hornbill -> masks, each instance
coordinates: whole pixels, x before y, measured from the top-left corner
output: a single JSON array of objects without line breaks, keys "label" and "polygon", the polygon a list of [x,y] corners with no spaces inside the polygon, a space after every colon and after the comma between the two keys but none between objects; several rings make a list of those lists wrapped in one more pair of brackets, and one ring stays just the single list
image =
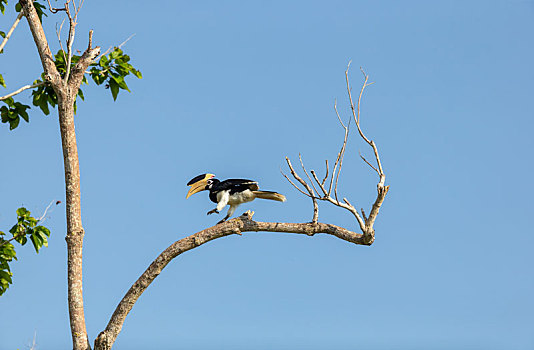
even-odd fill
[{"label": "hornbill", "polygon": [[221,182],[212,174],[202,174],[194,178],[186,184],[191,187],[187,194],[186,199],[196,193],[204,190],[208,190],[210,200],[217,204],[216,208],[207,212],[207,215],[218,213],[228,204],[230,207],[226,215],[219,223],[226,221],[234,212],[239,205],[243,203],[249,202],[257,198],[273,200],[284,202],[286,199],[284,195],[270,191],[260,191],[257,181],[245,179],[228,179]]}]

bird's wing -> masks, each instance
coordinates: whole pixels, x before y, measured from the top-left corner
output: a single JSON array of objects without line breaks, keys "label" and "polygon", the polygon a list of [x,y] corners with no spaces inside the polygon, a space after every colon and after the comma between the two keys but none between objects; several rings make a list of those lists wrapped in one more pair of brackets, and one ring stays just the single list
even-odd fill
[{"label": "bird's wing", "polygon": [[255,191],[259,189],[258,183],[256,181],[245,179],[230,179],[223,181],[219,184],[218,189],[223,190],[230,190],[230,194],[233,194],[237,192],[242,192],[248,189],[252,191]]}]

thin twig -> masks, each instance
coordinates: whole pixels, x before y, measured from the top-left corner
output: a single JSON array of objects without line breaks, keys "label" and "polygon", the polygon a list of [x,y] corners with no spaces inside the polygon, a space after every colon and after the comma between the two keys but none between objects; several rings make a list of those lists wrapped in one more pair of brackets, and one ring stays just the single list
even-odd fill
[{"label": "thin twig", "polygon": [[314,184],[305,167],[302,160],[301,154],[299,152],[299,158],[301,166],[304,172],[308,178],[312,186],[314,191],[316,191],[313,193],[317,193],[318,196],[319,194],[319,190],[318,192],[314,185]]},{"label": "thin twig", "polygon": [[1,53],[3,49],[9,39],[23,16],[23,10],[21,10],[18,15],[14,23],[8,32],[0,45],[0,51]]},{"label": "thin twig", "polygon": [[299,191],[303,194],[311,198],[310,194],[305,192],[296,185],[284,172],[280,169],[281,174]]},{"label": "thin twig", "polygon": [[329,168],[328,159],[325,160],[326,164],[326,167],[325,176],[322,182],[321,183],[322,186],[324,186],[324,184],[326,181],[328,177],[329,173]]},{"label": "thin twig", "polygon": [[346,78],[347,89],[353,117],[357,125],[358,130],[360,135],[372,148],[374,152],[377,163],[378,173],[380,180],[379,185],[384,186],[385,181],[385,177],[380,160],[378,150],[376,145],[373,141],[368,139],[364,134],[361,129],[359,121],[360,121],[360,110],[361,100],[363,93],[364,89],[368,86],[372,85],[373,83],[368,83],[369,76],[365,72],[360,66],[361,71],[364,76],[364,82],[360,91],[358,101],[357,107],[357,111],[355,111],[355,107],[352,99],[351,92],[350,84],[348,74],[350,66],[350,61],[345,72]]},{"label": "thin twig", "polygon": [[326,198],[327,195],[326,190],[323,185],[323,184],[320,183],[318,178],[314,170],[312,170],[310,171],[314,178],[317,183],[323,192],[323,194]]},{"label": "thin twig", "polygon": [[65,5],[66,12],[69,20],[69,34],[67,42],[67,60],[66,73],[64,79],[65,85],[68,81],[71,69],[72,55],[72,50],[74,39],[75,32],[75,28],[77,24],[76,20],[77,12],[74,19],[71,15],[69,5],[70,0],[68,0]]},{"label": "thin twig", "polygon": [[63,8],[53,8],[51,4],[50,0],[48,0],[49,8],[50,11],[55,14],[56,13],[60,11],[64,11],[67,9]]},{"label": "thin twig", "polygon": [[360,151],[359,154],[360,156],[364,161],[366,163],[374,170],[378,173],[379,176],[380,174],[379,170],[374,167],[371,163],[367,161],[363,155],[362,155]]},{"label": "thin twig", "polygon": [[365,209],[361,208],[361,212],[363,217],[366,222],[368,221],[366,220],[368,220],[364,210]]},{"label": "thin twig", "polygon": [[314,193],[311,187],[297,174],[292,165],[291,162],[288,157],[286,157],[286,161],[293,177],[303,185],[306,189],[310,195],[308,196],[313,199],[312,200],[314,209],[312,221],[313,223],[317,223],[318,221],[318,210],[317,197],[315,197]]},{"label": "thin twig", "polygon": [[[112,46],[110,46],[106,51],[102,53],[98,56],[96,57],[94,61],[97,62],[101,57],[106,55],[112,50]],[[135,33],[134,33],[118,46],[116,47],[119,48],[120,48],[126,44],[130,39],[136,35]],[[89,73],[88,71],[85,73]]]},{"label": "thin twig", "polygon": [[3,100],[4,100],[18,94],[28,89],[30,89],[46,84],[46,82],[42,82],[31,85],[26,85],[11,93],[0,97],[0,101]]},{"label": "thin twig", "polygon": [[38,223],[41,223],[45,221],[46,219],[46,215],[48,211],[54,202],[56,203],[56,205],[60,204],[61,202],[56,200],[52,200],[48,205],[45,210],[41,217],[38,219]]},{"label": "thin twig", "polygon": [[336,200],[338,200],[337,193],[338,182],[341,170],[347,143],[349,133],[350,119],[348,124],[347,127],[344,127],[345,131],[344,140],[340,153],[339,166],[337,174],[335,183],[334,192]]},{"label": "thin twig", "polygon": [[135,33],[131,35],[125,40],[125,41],[120,44],[117,48],[119,48],[119,49],[123,46],[132,38],[136,35]]},{"label": "thin twig", "polygon": [[337,107],[337,100],[335,100],[334,104],[334,108],[337,116],[340,123],[343,127],[344,128],[346,128],[338,112]]},{"label": "thin twig", "polygon": [[63,19],[58,31],[57,24],[56,22],[56,33],[64,59],[64,62],[68,62],[67,61],[66,53],[62,45],[62,42],[60,37],[63,25],[65,21],[65,19]]}]

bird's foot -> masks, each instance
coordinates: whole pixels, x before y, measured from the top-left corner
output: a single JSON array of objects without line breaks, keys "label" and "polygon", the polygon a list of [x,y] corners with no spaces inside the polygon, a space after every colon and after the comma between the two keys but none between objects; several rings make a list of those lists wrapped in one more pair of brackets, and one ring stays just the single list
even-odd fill
[{"label": "bird's foot", "polygon": [[210,214],[217,213],[218,215],[219,211],[216,209],[214,209],[209,211],[208,210],[207,215],[212,215]]}]

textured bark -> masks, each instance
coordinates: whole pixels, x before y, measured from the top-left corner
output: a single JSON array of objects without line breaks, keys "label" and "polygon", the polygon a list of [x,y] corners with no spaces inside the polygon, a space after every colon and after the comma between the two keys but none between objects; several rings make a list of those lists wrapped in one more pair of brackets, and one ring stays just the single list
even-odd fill
[{"label": "textured bark", "polygon": [[48,44],[43,28],[33,4],[31,0],[20,0],[19,2],[26,17],[40,57],[46,76],[47,81],[51,83],[54,88],[61,89],[61,77],[55,66],[54,59]]},{"label": "textured bark", "polygon": [[73,100],[67,93],[67,96],[58,97],[58,104],[64,163],[66,191],[67,231],[66,237],[68,254],[68,299],[70,323],[74,349],[90,349],[89,341],[87,336],[84,312],[83,299],[83,290],[82,283],[83,279],[82,268],[82,253],[84,232],[81,219],[80,182],[79,164],[75,132],[73,112]]},{"label": "textured bark", "polygon": [[252,221],[252,212],[247,212],[242,216],[201,231],[175,242],[162,252],[131,287],[120,302],[112,316],[105,330],[99,334],[94,345],[95,350],[110,350],[121,330],[126,317],[140,296],[169,263],[179,255],[187,251],[198,247],[212,240],[234,234],[241,234],[245,232],[278,232],[302,234],[312,236],[317,233],[329,234],[352,243],[362,245],[369,245],[362,235],[334,225],[322,223],[280,223],[260,222]]},{"label": "textured bark", "polygon": [[73,349],[78,350],[90,349],[86,328],[84,313],[82,278],[82,252],[84,231],[82,225],[81,215],[79,163],[74,122],[74,111],[73,107],[80,84],[85,70],[100,51],[99,47],[91,48],[91,33],[88,47],[75,67],[68,82],[64,82],[57,69],[40,21],[31,0],[19,0],[23,12],[28,21],[45,73],[47,82],[51,84],[58,98],[58,111],[64,163],[66,194],[66,205],[67,233],[66,237],[68,254],[67,268],[68,276],[68,301],[71,331],[73,342]]}]

